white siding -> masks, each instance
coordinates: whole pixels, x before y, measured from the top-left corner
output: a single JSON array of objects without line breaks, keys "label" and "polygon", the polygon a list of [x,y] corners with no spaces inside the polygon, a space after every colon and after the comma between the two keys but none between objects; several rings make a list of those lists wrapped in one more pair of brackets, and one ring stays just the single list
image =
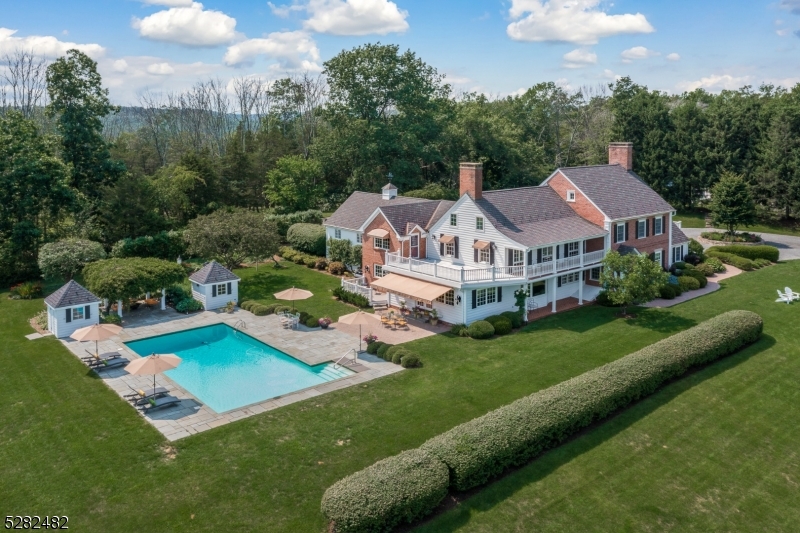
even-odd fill
[{"label": "white siding", "polygon": [[70,322],[66,322],[66,309],[73,309],[71,308],[61,308],[57,309],[47,306],[48,314],[48,323],[50,331],[58,338],[62,338],[67,337],[78,329],[99,323],[99,302],[73,307],[90,307],[90,319],[73,320]]},{"label": "white siding", "polygon": [[[437,310],[438,314],[439,320],[445,322],[452,324],[463,323],[463,308],[465,300],[462,293],[462,300],[461,305],[449,305],[439,302],[433,302],[433,308]],[[389,293],[389,306],[400,308],[400,297],[396,295]],[[415,302],[405,297],[406,305],[409,309],[415,307]],[[461,294],[459,290],[455,289],[454,297],[457,298]]]},{"label": "white siding", "polygon": [[362,243],[358,242],[357,237],[360,233],[356,231],[347,229],[340,228],[336,228],[331,226],[326,226],[326,241],[331,238],[336,239],[335,232],[337,229],[341,231],[341,239],[350,241],[352,245],[361,245]]},{"label": "white siding", "polygon": [[238,302],[238,280],[233,280],[229,282],[225,282],[225,284],[230,283],[232,293],[228,294],[213,296],[212,285],[200,285],[192,282],[192,294],[195,299],[203,303],[205,310],[212,310],[224,307],[230,301]]},{"label": "white siding", "polygon": [[465,289],[462,304],[466,306],[467,317],[466,324],[470,325],[473,321],[484,319],[490,316],[499,314],[506,311],[517,311],[518,309],[514,296],[514,292],[521,287],[518,282],[511,285],[502,285],[502,301],[472,308],[472,289]]}]

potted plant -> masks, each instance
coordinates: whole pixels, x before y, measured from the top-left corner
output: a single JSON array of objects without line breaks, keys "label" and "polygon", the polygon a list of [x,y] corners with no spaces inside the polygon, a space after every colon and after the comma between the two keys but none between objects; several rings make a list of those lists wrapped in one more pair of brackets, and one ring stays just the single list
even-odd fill
[{"label": "potted plant", "polygon": [[406,300],[404,299],[400,299],[399,302],[400,310],[403,315],[407,315],[408,314],[408,310],[406,304]]},{"label": "potted plant", "polygon": [[364,336],[362,340],[368,345],[372,344],[378,340],[378,337],[370,333],[365,336]]},{"label": "potted plant", "polygon": [[331,318],[329,317],[323,317],[318,320],[318,322],[319,326],[323,329],[327,329],[328,327],[332,322]]},{"label": "potted plant", "polygon": [[431,325],[436,326],[438,323],[438,312],[435,308],[430,310],[430,321]]},{"label": "potted plant", "polygon": [[234,301],[230,301],[225,305],[224,309],[226,313],[232,314],[234,311],[236,304]]}]

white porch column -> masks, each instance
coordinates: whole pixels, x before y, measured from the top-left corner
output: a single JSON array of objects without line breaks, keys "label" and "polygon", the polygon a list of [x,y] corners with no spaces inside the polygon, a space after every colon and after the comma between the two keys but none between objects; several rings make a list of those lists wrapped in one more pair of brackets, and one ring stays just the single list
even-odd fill
[{"label": "white porch column", "polygon": [[583,305],[583,288],[585,283],[584,276],[586,271],[581,270],[580,274],[579,285],[578,297],[579,301],[579,305]]},{"label": "white porch column", "polygon": [[162,288],[161,293],[162,294],[161,301],[161,309],[162,311],[166,309],[166,303],[165,290],[166,289]]},{"label": "white porch column", "polygon": [[123,304],[121,299],[117,301],[118,311],[118,315],[121,319],[123,316]]},{"label": "white porch column", "polygon": [[552,313],[556,313],[557,309],[557,278],[555,277],[551,279],[552,283],[552,293],[553,297],[552,304]]}]

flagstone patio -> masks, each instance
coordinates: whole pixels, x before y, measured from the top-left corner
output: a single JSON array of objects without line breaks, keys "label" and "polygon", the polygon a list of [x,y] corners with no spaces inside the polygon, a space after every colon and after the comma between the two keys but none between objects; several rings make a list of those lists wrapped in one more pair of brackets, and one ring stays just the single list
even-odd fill
[{"label": "flagstone patio", "polygon": [[[335,330],[309,329],[302,325],[294,329],[283,329],[277,316],[258,317],[247,311],[238,309],[232,314],[214,311],[207,311],[184,316],[171,309],[161,310],[140,309],[126,315],[120,335],[99,343],[100,352],[118,351],[130,360],[140,357],[125,346],[125,342],[221,323],[240,327],[243,332],[310,365],[338,360],[358,344],[357,335]],[[365,382],[401,371],[402,367],[362,352],[356,364],[342,362],[355,373],[350,376],[223,413],[216,413],[164,374],[156,375],[156,385],[167,389],[170,394],[183,400],[179,405],[145,414],[138,412],[171,441],[257,414],[329,392]],[[153,387],[153,376],[130,375],[123,369],[110,369],[97,372],[106,384],[121,396]],[[85,357],[88,351],[94,354],[94,343],[83,343],[68,339],[61,339],[64,345],[78,357]]]}]

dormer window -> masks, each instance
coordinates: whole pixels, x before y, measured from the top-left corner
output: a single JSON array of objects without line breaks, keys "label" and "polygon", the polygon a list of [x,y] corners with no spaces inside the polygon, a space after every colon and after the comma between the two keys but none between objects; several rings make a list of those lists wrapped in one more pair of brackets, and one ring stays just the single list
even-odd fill
[{"label": "dormer window", "polygon": [[575,190],[568,190],[567,193],[567,201],[570,202],[575,202],[576,200],[576,194]]}]

